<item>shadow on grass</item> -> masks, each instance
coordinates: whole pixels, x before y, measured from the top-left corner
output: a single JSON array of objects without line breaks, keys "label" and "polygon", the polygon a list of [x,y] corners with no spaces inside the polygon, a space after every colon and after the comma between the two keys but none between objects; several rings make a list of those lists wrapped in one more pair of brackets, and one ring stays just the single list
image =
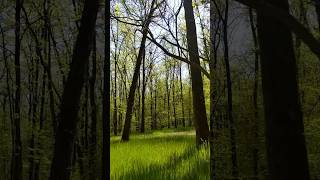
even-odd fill
[{"label": "shadow on grass", "polygon": [[[115,179],[136,180],[161,180],[185,179],[199,179],[199,171],[205,177],[208,172],[209,168],[209,164],[205,162],[201,161],[196,161],[196,163],[190,163],[187,169],[182,172],[178,172],[177,169],[182,163],[184,160],[188,160],[192,158],[197,153],[198,149],[195,147],[190,147],[185,150],[185,152],[178,156],[176,155],[171,156],[166,164],[153,164],[146,167],[141,164],[137,163],[131,170],[124,175]],[[205,180],[206,178],[200,178]]]},{"label": "shadow on grass", "polygon": [[196,138],[192,136],[193,135],[188,136],[181,134],[183,135],[172,134],[168,134],[170,135],[166,135],[152,136],[154,135],[147,136],[149,135],[143,136],[138,136],[133,138],[126,142],[122,142],[120,138],[119,139],[115,139],[110,142],[111,144],[124,143],[149,143],[151,144],[160,143],[164,141],[168,141],[183,142],[190,138]]}]

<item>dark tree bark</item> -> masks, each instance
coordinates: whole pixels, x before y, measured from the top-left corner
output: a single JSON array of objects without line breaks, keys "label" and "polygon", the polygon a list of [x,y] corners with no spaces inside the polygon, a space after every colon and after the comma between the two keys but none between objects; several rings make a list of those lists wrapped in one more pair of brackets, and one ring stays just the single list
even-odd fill
[{"label": "dark tree bark", "polygon": [[[203,90],[203,83],[201,73],[201,71],[193,66],[190,67],[191,71],[192,85],[193,101],[194,123],[196,131],[196,142],[198,146],[203,142],[208,140],[209,134],[209,130],[206,113],[205,102]],[[189,51],[190,61],[200,65],[200,62],[198,52],[198,45],[197,40],[196,27],[194,17],[192,4],[192,0],[184,0],[185,15],[187,31],[187,42]]]},{"label": "dark tree bark", "polygon": [[[292,179],[302,179],[306,180],[310,179],[304,132],[303,118],[301,110],[301,106],[299,100],[299,92],[297,84],[297,69],[293,46],[291,30],[278,19],[265,16],[257,9],[259,42],[261,50],[261,65],[263,94],[266,125],[267,157],[269,170],[269,179],[275,180]],[[281,9],[286,12],[289,12],[288,0],[267,0],[267,2]]]},{"label": "dark tree bark", "polygon": [[74,148],[74,143],[76,135],[79,105],[82,87],[83,87],[85,70],[87,68],[89,59],[97,15],[98,12],[99,0],[85,0],[81,21],[81,24],[75,45],[71,64],[67,82],[66,82],[62,98],[60,109],[60,119],[56,135],[50,178],[52,180],[69,180],[72,167],[72,160]]},{"label": "dark tree bark", "polygon": [[138,92],[136,97],[138,102],[136,104],[136,110],[135,112],[137,125],[136,123],[136,130],[138,133],[140,126],[140,119],[141,115],[140,111],[141,107],[141,76],[139,73],[138,84],[138,88],[137,86]]},{"label": "dark tree bark", "polygon": [[96,55],[97,51],[96,44],[96,32],[94,32],[93,40],[92,61],[92,65],[90,82],[90,101],[91,113],[90,140],[89,153],[90,151],[89,164],[90,169],[89,174],[89,178],[92,179],[96,179],[96,166],[97,160],[96,162],[97,150],[97,109],[95,93],[96,85],[97,60]]},{"label": "dark tree bark", "polygon": [[143,133],[145,132],[145,97],[146,83],[145,72],[146,74],[145,69],[145,50],[143,53],[142,71],[142,77],[143,75],[142,80],[142,108],[141,115],[142,117],[141,116],[140,132]]},{"label": "dark tree bark", "polygon": [[[193,126],[192,125],[192,118],[191,113],[192,115],[191,111],[192,113],[192,96],[191,89],[193,88],[189,87],[188,91],[189,101],[188,111],[189,127]],[[189,84],[190,84],[191,87],[192,82],[191,78],[191,74],[190,65],[188,65],[188,69],[190,80]]]},{"label": "dark tree bark", "polygon": [[85,71],[85,75],[84,90],[84,101],[82,109],[83,113],[84,123],[84,137],[83,135],[84,150],[86,151],[88,150],[89,142],[89,107],[89,84],[88,80],[89,72],[89,67],[87,67]]},{"label": "dark tree bark", "polygon": [[14,103],[14,116],[12,128],[13,133],[12,134],[12,151],[11,174],[11,179],[14,180],[21,180],[22,178],[23,169],[22,164],[22,148],[20,130],[21,132],[20,126],[21,116],[20,112],[21,98],[21,81],[20,58],[20,50],[21,46],[20,33],[20,22],[21,10],[23,1],[21,0],[16,0],[15,19],[15,64],[15,83],[16,87]]},{"label": "dark tree bark", "polygon": [[108,42],[110,41],[110,2],[109,0],[105,0],[105,34],[105,44],[104,54],[105,52],[104,61],[104,69],[103,67],[104,75],[103,81],[102,108],[102,142],[102,157],[101,162],[102,160],[101,180],[105,180],[109,178],[110,170],[109,166],[110,156],[110,148],[108,147],[110,143],[110,89],[110,47]]},{"label": "dark tree bark", "polygon": [[258,93],[259,73],[259,66],[258,39],[256,31],[256,27],[254,19],[253,12],[252,8],[249,8],[249,18],[253,41],[254,43],[254,55],[255,59],[254,64],[254,78],[253,97],[254,118],[253,127],[254,140],[253,149],[253,169],[254,177],[255,179],[259,179],[259,157],[258,155],[259,151],[258,146],[259,142],[258,137],[258,122],[259,118],[258,107]]},{"label": "dark tree bark", "polygon": [[153,0],[151,4],[151,9],[145,22],[143,27],[142,34],[142,38],[138,55],[136,63],[133,77],[132,82],[130,87],[129,96],[127,102],[125,121],[124,127],[122,135],[122,141],[128,141],[130,132],[132,115],[133,110],[135,93],[137,85],[138,79],[140,73],[140,69],[141,63],[143,57],[143,53],[145,49],[145,43],[147,38],[148,30],[149,25],[151,21],[151,19],[155,10],[154,6],[156,1],[157,0]]}]

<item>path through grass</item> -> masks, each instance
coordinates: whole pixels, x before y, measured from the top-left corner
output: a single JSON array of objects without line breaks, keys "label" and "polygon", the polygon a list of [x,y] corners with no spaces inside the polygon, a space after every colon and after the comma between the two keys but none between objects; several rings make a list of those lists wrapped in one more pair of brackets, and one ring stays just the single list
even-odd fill
[{"label": "path through grass", "polygon": [[170,131],[157,131],[152,133],[144,135],[132,135],[130,141],[125,143],[120,142],[120,137],[111,137],[111,179],[118,180],[118,179],[145,180],[183,179],[209,179],[209,152],[207,148],[203,148],[198,151],[195,147],[195,131],[182,131],[178,132]]}]

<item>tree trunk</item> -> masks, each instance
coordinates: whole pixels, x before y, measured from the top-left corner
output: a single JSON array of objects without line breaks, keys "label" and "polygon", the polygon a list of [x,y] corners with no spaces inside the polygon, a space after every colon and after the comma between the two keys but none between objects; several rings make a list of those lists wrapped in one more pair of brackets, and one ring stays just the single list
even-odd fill
[{"label": "tree trunk", "polygon": [[130,87],[129,96],[127,102],[126,114],[124,127],[122,137],[122,141],[128,141],[129,139],[130,130],[131,126],[132,112],[133,110],[135,93],[137,85],[138,77],[140,73],[140,69],[141,63],[143,57],[143,53],[145,49],[145,44],[147,37],[149,25],[151,21],[151,19],[155,10],[154,6],[156,0],[153,0],[151,4],[151,9],[149,14],[144,24],[142,34],[142,38],[138,55],[134,72],[131,86]]},{"label": "tree trunk", "polygon": [[171,121],[170,120],[170,97],[169,82],[169,71],[167,68],[166,77],[166,86],[167,102],[167,114],[168,128],[170,128]]},{"label": "tree trunk", "polygon": [[142,72],[142,76],[143,74],[142,80],[143,78],[142,83],[143,83],[142,86],[142,108],[141,117],[142,115],[141,119],[140,132],[143,133],[145,132],[145,92],[146,86],[145,69],[145,50],[143,53],[143,60],[142,67],[143,65]]},{"label": "tree trunk", "polygon": [[22,164],[22,148],[20,131],[21,111],[20,113],[21,97],[21,82],[20,61],[20,50],[21,46],[20,33],[20,21],[21,9],[23,1],[21,0],[16,0],[15,25],[15,78],[16,82],[15,83],[16,87],[15,96],[14,102],[15,100],[14,111],[14,121],[12,127],[12,150],[11,179],[14,180],[21,180],[22,178],[23,169]]},{"label": "tree trunk", "polygon": [[[261,51],[261,63],[262,81],[266,127],[267,156],[269,171],[269,179],[275,180],[292,179],[302,179],[306,180],[310,179],[304,132],[303,118],[301,110],[301,106],[299,100],[299,92],[297,84],[297,68],[294,53],[291,31],[277,19],[264,16],[259,10],[257,11],[258,19],[258,28],[259,40]],[[283,9],[283,11],[289,12],[288,0],[267,0],[267,2],[279,8]]]},{"label": "tree trunk", "polygon": [[[196,131],[196,142],[198,146],[203,142],[208,140],[209,134],[209,130],[206,113],[205,102],[203,90],[203,83],[201,73],[201,71],[193,66],[190,67],[191,71],[192,85],[193,101],[194,123]],[[200,62],[198,53],[198,49],[196,29],[195,21],[194,17],[192,4],[192,0],[184,0],[185,16],[187,31],[187,41],[190,59],[190,61],[200,65]]]},{"label": "tree trunk", "polygon": [[96,178],[96,166],[97,160],[96,162],[97,150],[97,113],[96,96],[95,98],[96,91],[95,93],[96,85],[95,87],[96,81],[97,64],[96,51],[96,32],[94,32],[93,41],[92,61],[92,68],[90,82],[90,97],[91,117],[91,123],[90,140],[89,153],[90,151],[89,168],[90,166],[89,177],[90,179],[95,180]]},{"label": "tree trunk", "polygon": [[136,112],[135,110],[137,123],[136,126],[136,130],[138,133],[140,126],[140,119],[141,115],[140,111],[141,101],[141,76],[139,73],[138,84],[138,88],[137,86],[138,91],[137,95],[138,103],[136,103]]},{"label": "tree trunk", "polygon": [[172,73],[172,82],[171,80],[172,84],[171,82],[172,94],[172,105],[173,109],[174,121],[174,127],[177,128],[178,128],[177,118],[176,107],[176,102],[175,87],[175,61],[173,66]]},{"label": "tree trunk", "polygon": [[110,170],[109,166],[110,158],[110,150],[109,146],[110,142],[110,91],[110,47],[108,42],[110,41],[110,2],[109,0],[105,0],[105,20],[104,18],[105,24],[105,28],[104,61],[104,67],[103,69],[104,73],[103,84],[102,105],[102,147],[102,155],[101,162],[102,160],[101,180],[105,180],[109,178]]},{"label": "tree trunk", "polygon": [[56,134],[53,158],[51,168],[50,180],[69,180],[72,167],[72,159],[76,134],[78,114],[81,92],[84,81],[85,70],[87,67],[91,49],[91,45],[93,37],[99,4],[99,0],[85,0],[81,21],[81,24],[75,45],[70,70],[63,94],[60,109],[60,119]]}]

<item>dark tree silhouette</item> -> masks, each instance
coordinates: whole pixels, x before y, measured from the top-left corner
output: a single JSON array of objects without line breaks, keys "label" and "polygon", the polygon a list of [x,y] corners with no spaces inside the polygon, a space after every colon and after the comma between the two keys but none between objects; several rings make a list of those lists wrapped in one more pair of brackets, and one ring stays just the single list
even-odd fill
[{"label": "dark tree silhouette", "polygon": [[12,150],[11,179],[14,180],[21,180],[22,178],[23,169],[22,164],[22,147],[20,130],[21,116],[20,112],[21,98],[21,81],[20,58],[20,51],[21,47],[20,32],[21,24],[20,26],[21,21],[20,20],[22,5],[23,1],[21,0],[16,0],[15,25],[15,62],[14,60],[15,68],[15,83],[16,87],[14,103],[14,119],[12,126],[13,126],[12,131],[13,131],[12,136]]},{"label": "dark tree silhouette", "polygon": [[109,129],[110,123],[110,47],[108,43],[106,43],[110,41],[110,2],[109,0],[105,0],[105,39],[104,54],[105,52],[104,61],[104,69],[103,67],[104,73],[103,83],[102,104],[102,132],[103,130],[102,137],[102,160],[101,158],[102,164],[102,169],[101,180],[105,180],[109,178],[110,170],[109,166],[110,156],[110,150],[109,146],[110,142],[110,127]]},{"label": "dark tree silhouette", "polygon": [[55,144],[50,177],[51,180],[66,180],[70,179],[73,153],[76,134],[79,107],[82,88],[83,87],[85,71],[88,65],[96,20],[98,11],[99,1],[97,0],[85,0],[81,21],[81,24],[75,45],[69,74],[64,90],[60,107],[60,118],[55,140]]},{"label": "dark tree silhouette", "polygon": [[[261,63],[262,83],[266,125],[267,155],[270,179],[274,180],[293,179],[302,179],[306,180],[310,179],[309,175],[308,162],[305,142],[303,121],[297,83],[297,70],[295,57],[293,47],[291,32],[289,28],[277,19],[264,15],[258,8],[257,12],[258,18],[258,30],[261,53]],[[288,0],[268,0],[268,2],[276,7],[280,8],[284,11],[289,12]]]}]

